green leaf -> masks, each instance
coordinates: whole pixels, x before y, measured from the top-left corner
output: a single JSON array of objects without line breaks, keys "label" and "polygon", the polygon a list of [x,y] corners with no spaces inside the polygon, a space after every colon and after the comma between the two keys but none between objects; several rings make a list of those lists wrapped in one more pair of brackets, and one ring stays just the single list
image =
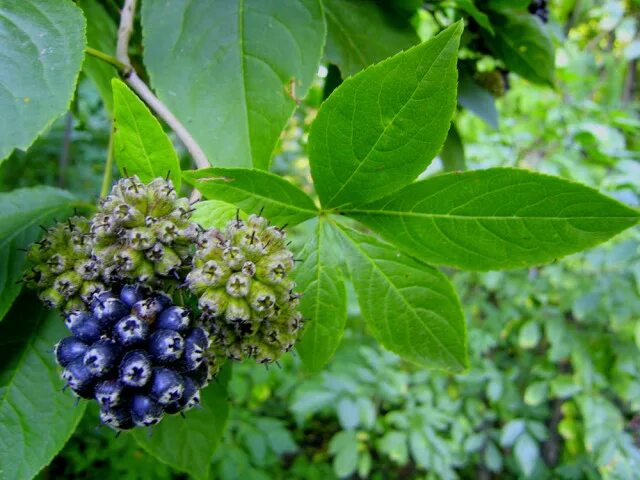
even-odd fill
[{"label": "green leaf", "polygon": [[76,405],[76,398],[69,392],[61,392],[64,384],[51,351],[55,343],[65,336],[64,323],[57,313],[44,311],[35,297],[25,296],[21,301],[17,302],[5,321],[0,326],[0,364],[2,368],[0,375],[0,479],[32,479],[60,451],[75,429],[85,410],[86,401]]},{"label": "green leaf", "polygon": [[68,192],[54,188],[41,186],[41,187],[17,189],[6,193],[0,193],[0,320],[5,316],[21,289],[21,285],[16,283],[22,278],[25,262],[25,252],[17,249],[25,249],[42,235],[39,225],[49,225],[53,218],[63,219],[71,214],[73,205],[77,200]]},{"label": "green leaf", "polygon": [[532,0],[489,0],[488,5],[489,9],[500,10],[524,10],[528,7]]},{"label": "green leaf", "polygon": [[399,465],[404,465],[407,463],[409,454],[407,443],[407,436],[405,432],[393,431],[389,431],[379,440],[379,450],[389,456],[390,459]]},{"label": "green leaf", "polygon": [[526,12],[509,12],[502,13],[492,13],[491,21],[495,28],[495,36],[484,35],[487,43],[497,57],[503,60],[508,69],[535,83],[553,86],[554,80],[555,56],[554,46],[549,34],[543,23],[536,17]]},{"label": "green leaf", "polygon": [[210,199],[221,200],[235,205],[248,213],[256,213],[261,210],[266,218],[277,224],[285,224],[294,225],[317,215],[317,209],[310,197],[298,188],[280,176],[263,171],[238,168],[211,168],[183,172],[183,177],[185,181],[199,190],[205,198]]},{"label": "green leaf", "polygon": [[194,206],[195,211],[192,213],[191,221],[197,223],[206,229],[211,228],[222,228],[231,220],[236,217],[237,212],[242,219],[245,215],[241,212],[238,213],[238,208],[231,204],[221,201],[211,200],[197,202]]},{"label": "green leaf", "polygon": [[461,73],[458,88],[458,103],[463,107],[469,110],[483,120],[489,125],[497,130],[499,124],[498,115],[495,104],[495,98],[485,89],[478,85],[470,75]]},{"label": "green leaf", "polygon": [[329,444],[329,453],[335,455],[333,464],[335,474],[339,477],[346,477],[350,475],[356,470],[358,461],[358,440],[354,431],[350,430],[339,432],[333,436]]},{"label": "green leaf", "polygon": [[306,369],[315,372],[321,370],[335,352],[343,336],[347,317],[347,306],[346,289],[337,259],[341,256],[335,252],[336,246],[335,233],[331,230],[331,226],[321,218],[318,223],[314,238],[301,253],[304,262],[295,269],[294,274],[298,289],[304,293],[300,300],[300,309],[307,321],[301,338],[295,347]]},{"label": "green leaf", "polygon": [[473,1],[474,0],[455,0],[458,7],[459,8],[464,11],[468,14],[483,28],[493,35],[494,31],[491,25],[491,23],[487,15],[478,9]]},{"label": "green leaf", "polygon": [[[87,23],[87,45],[107,54],[115,56],[115,49],[117,41],[117,27],[114,21],[109,15],[103,6],[95,0],[78,0],[77,4],[83,10]],[[86,55],[83,65],[83,70],[95,85],[103,101],[105,108],[109,113],[113,113],[113,98],[111,84],[111,79],[117,76],[116,68],[107,63],[90,55]]]},{"label": "green leaf", "polygon": [[430,263],[449,265],[471,270],[485,270],[528,267],[551,261],[559,257],[586,249],[602,242],[638,222],[640,213],[586,186],[558,178],[518,169],[496,168],[485,170],[439,175],[410,185],[393,195],[364,207],[343,212],[370,226],[389,241],[407,252]]},{"label": "green leaf", "polygon": [[271,155],[282,129],[295,108],[297,100],[304,97],[315,77],[321,57],[326,31],[320,0],[283,0],[279,1],[249,0],[212,1],[208,0],[180,1],[174,2],[142,2],[142,16],[145,65],[158,96],[185,125],[203,149],[212,165],[268,168]]},{"label": "green leaf", "polygon": [[69,0],[29,0],[5,0],[0,5],[0,55],[3,59],[3,66],[0,70],[0,112],[2,112],[0,124],[0,161],[5,158],[16,148],[26,150],[38,136],[52,124],[54,120],[66,112],[71,101],[82,62],[85,43],[85,20],[80,9]]},{"label": "green leaf", "polygon": [[351,76],[372,64],[378,62],[412,46],[419,42],[419,38],[408,19],[403,21],[393,18],[381,9],[380,5],[370,0],[323,0],[323,4],[327,23],[327,40],[325,50],[325,57],[329,63],[333,63],[339,67],[343,77]]},{"label": "green leaf", "polygon": [[517,438],[519,438],[524,431],[526,426],[524,420],[520,419],[515,419],[507,423],[503,428],[502,433],[500,439],[500,444],[505,447],[510,447],[513,445]]},{"label": "green leaf", "polygon": [[328,208],[350,204],[360,204],[383,196],[407,184],[420,174],[439,151],[445,139],[455,107],[457,49],[463,25],[458,22],[431,40],[373,66],[347,80],[337,88],[323,104],[311,129],[309,141],[310,165],[316,188],[323,205]]},{"label": "green leaf", "polygon": [[231,374],[230,365],[225,365],[216,379],[201,391],[201,408],[191,410],[185,414],[185,419],[179,415],[167,416],[158,426],[154,427],[152,436],[145,430],[139,429],[133,432],[134,438],[142,448],[159,460],[180,471],[185,472],[197,479],[207,479],[213,454],[221,438],[224,431],[229,411],[229,405],[227,395],[227,387]]},{"label": "green leaf", "polygon": [[527,432],[519,437],[514,446],[514,455],[519,465],[526,477],[529,477],[533,472],[539,457],[539,449],[537,443]]},{"label": "green leaf", "polygon": [[130,175],[136,175],[144,182],[148,182],[157,177],[165,177],[169,175],[177,192],[181,188],[181,173],[179,160],[171,142],[159,122],[142,101],[121,80],[113,78],[112,83],[114,107],[114,157],[121,172]]},{"label": "green leaf", "polygon": [[442,162],[444,171],[460,171],[465,169],[465,157],[464,146],[461,139],[455,124],[452,123],[446,140],[439,155]]},{"label": "green leaf", "polygon": [[364,235],[346,227],[339,225],[352,279],[362,314],[373,335],[387,348],[405,359],[422,365],[456,371],[467,368],[466,336],[466,325],[458,298],[448,279],[438,270],[399,252],[368,235]]}]

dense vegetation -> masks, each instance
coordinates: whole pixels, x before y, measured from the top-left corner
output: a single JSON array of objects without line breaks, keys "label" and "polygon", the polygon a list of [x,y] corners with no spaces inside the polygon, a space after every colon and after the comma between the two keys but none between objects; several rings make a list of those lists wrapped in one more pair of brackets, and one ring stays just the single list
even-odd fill
[{"label": "dense vegetation", "polygon": [[[229,408],[226,426],[209,453],[200,451],[212,479],[446,478],[625,479],[640,477],[640,232],[635,227],[596,248],[542,265],[505,271],[469,272],[448,266],[441,269],[457,289],[466,322],[469,369],[457,372],[427,369],[383,348],[356,298],[354,282],[346,280],[346,328],[338,336],[339,348],[325,366],[307,352],[283,356],[277,365],[236,364],[212,385],[220,413]],[[458,105],[443,148],[421,178],[448,171],[519,167],[586,184],[631,207],[640,206],[640,88],[636,79],[640,54],[640,4],[633,0],[531,2],[491,0],[492,7],[466,0],[442,2],[323,0],[328,36],[318,76],[305,80],[309,90],[304,99],[295,98],[298,106],[278,139],[270,169],[314,196],[308,135],[322,103],[350,75],[434,35],[461,18],[466,22],[458,57]],[[112,111],[125,103],[115,95],[133,95],[123,84],[111,95],[110,78],[116,71],[100,72],[104,65],[94,58],[84,66],[71,107],[25,151],[15,151],[0,164],[0,188],[3,192],[45,184],[67,189],[76,194],[78,208],[87,208],[119,172],[114,164],[104,176],[105,161],[112,142]],[[38,478],[171,478],[202,477],[202,471],[157,450],[168,431],[118,435],[106,428],[96,429],[97,407],[91,404],[77,415],[78,427],[51,463],[38,473]],[[119,12],[117,2],[80,1],[88,20],[88,44],[111,52]],[[247,143],[219,132],[201,145],[225,166],[229,155],[246,150],[256,166],[269,161],[269,142],[263,138]],[[132,64],[145,80],[164,66],[162,56],[147,38],[144,66],[138,27],[129,47]],[[286,229],[304,268],[310,257],[308,240],[324,221],[322,217]],[[219,193],[203,190],[209,208],[193,215],[200,221],[222,224],[236,215],[236,207],[217,200]],[[34,297],[22,294],[6,318],[27,314],[40,318]],[[182,118],[201,107],[164,97],[164,101]],[[183,169],[191,168],[190,154],[167,127]],[[521,34],[531,51],[521,56],[508,40]],[[350,45],[337,29],[340,25],[355,32]],[[346,273],[346,249],[335,254]],[[330,186],[315,184],[321,199]],[[190,68],[174,56],[174,68]],[[204,134],[195,127],[193,133],[200,141]],[[219,85],[212,97],[226,93]],[[193,185],[198,174],[183,179]],[[473,269],[490,270],[478,262]],[[169,88],[158,81],[158,91]]]}]

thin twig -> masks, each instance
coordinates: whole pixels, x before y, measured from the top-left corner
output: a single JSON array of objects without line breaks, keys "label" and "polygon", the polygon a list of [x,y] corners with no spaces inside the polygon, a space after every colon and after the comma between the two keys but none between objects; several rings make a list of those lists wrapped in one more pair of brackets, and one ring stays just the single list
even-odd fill
[{"label": "thin twig", "polygon": [[129,41],[132,33],[136,7],[136,0],[125,0],[121,13],[116,52],[117,60],[129,68],[129,74],[123,76],[125,81],[150,107],[161,118],[167,123],[188,150],[198,168],[208,168],[210,164],[204,152],[188,131],[166,106],[156,97],[150,89],[140,78],[132,67],[128,54]]},{"label": "thin twig", "polygon": [[123,77],[127,77],[131,72],[132,68],[129,66],[121,62],[116,58],[111,55],[105,53],[96,49],[87,46],[85,49],[86,53],[110,64],[115,67],[118,71]]},{"label": "thin twig", "polygon": [[107,150],[107,159],[106,161],[103,179],[100,195],[100,199],[106,196],[111,186],[111,182],[113,165],[113,147],[114,127],[112,124],[110,132]]}]

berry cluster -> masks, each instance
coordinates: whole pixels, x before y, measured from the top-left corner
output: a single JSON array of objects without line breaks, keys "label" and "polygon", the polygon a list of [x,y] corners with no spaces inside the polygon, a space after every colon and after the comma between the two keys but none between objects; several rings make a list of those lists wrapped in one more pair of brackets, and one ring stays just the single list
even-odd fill
[{"label": "berry cluster", "polygon": [[542,20],[542,22],[547,23],[549,16],[548,4],[547,0],[533,0],[528,7],[528,11]]},{"label": "berry cluster", "polygon": [[[236,217],[224,231],[203,229],[190,221],[192,209],[187,199],[178,197],[170,181],[159,177],[146,185],[134,176],[119,180],[91,219],[76,216],[47,230],[43,239],[32,246],[27,255],[31,265],[24,278],[28,286],[38,290],[40,298],[48,307],[62,309],[70,335],[55,346],[56,358],[68,387],[81,398],[94,399],[100,404],[102,422],[117,430],[156,424],[166,414],[180,413],[199,403],[199,392],[219,370],[217,358],[237,360],[252,358],[261,363],[273,362],[293,347],[302,325],[295,285],[288,276],[295,262],[285,243],[284,229],[270,226],[265,218],[253,214],[245,223]],[[174,292],[180,300],[198,307],[193,315],[162,291]]]},{"label": "berry cluster", "polygon": [[62,376],[69,386],[79,397],[97,400],[100,406],[102,422],[117,430],[125,430],[136,426],[150,426],[159,422],[165,413],[179,413],[199,404],[199,389],[205,386],[215,371],[215,357],[208,354],[209,342],[208,332],[200,326],[194,326],[187,309],[173,305],[172,299],[161,293],[154,294],[140,286],[125,285],[117,296],[110,292],[102,292],[92,302],[89,311],[74,311],[65,315],[65,322],[72,335],[61,340],[55,347],[56,358],[63,370]]},{"label": "berry cluster", "polygon": [[295,263],[292,253],[286,248],[284,230],[269,225],[265,218],[251,214],[246,223],[238,219],[230,221],[225,230],[210,229],[202,233],[193,261],[194,268],[187,276],[187,285],[198,298],[198,303],[203,317],[211,328],[215,345],[230,359],[239,361],[245,358],[253,358],[260,363],[271,363],[292,348],[303,323],[301,314],[297,311],[299,295],[293,292],[295,284],[288,276]]}]

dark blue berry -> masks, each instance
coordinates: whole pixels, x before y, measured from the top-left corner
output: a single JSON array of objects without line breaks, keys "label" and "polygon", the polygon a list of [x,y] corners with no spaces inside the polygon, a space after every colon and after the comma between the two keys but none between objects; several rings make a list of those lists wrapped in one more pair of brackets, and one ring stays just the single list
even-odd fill
[{"label": "dark blue berry", "polygon": [[95,384],[95,378],[84,364],[82,357],[77,359],[69,363],[62,373],[62,377],[66,382],[67,385],[79,396],[83,398],[92,398]]},{"label": "dark blue berry", "polygon": [[188,328],[190,323],[189,312],[187,309],[177,306],[171,306],[162,312],[159,317],[156,326],[159,329],[167,329],[182,332]]},{"label": "dark blue berry", "polygon": [[173,301],[171,297],[163,292],[156,292],[154,296],[154,300],[160,304],[162,308],[162,310],[166,309],[172,306],[173,305]]},{"label": "dark blue berry", "polygon": [[119,380],[125,385],[133,387],[142,387],[148,382],[152,375],[152,366],[150,358],[145,351],[140,350],[136,350],[127,353],[122,360],[119,369]]},{"label": "dark blue berry", "polygon": [[171,362],[180,358],[184,350],[184,341],[181,335],[175,331],[171,330],[161,329],[156,331],[149,337],[148,348],[150,354],[153,359],[160,362]]},{"label": "dark blue berry", "polygon": [[129,409],[122,407],[118,407],[114,408],[109,408],[101,409],[100,415],[100,419],[103,424],[106,425],[115,430],[127,430],[132,428],[135,426],[131,417]]},{"label": "dark blue berry", "polygon": [[131,416],[134,423],[139,426],[151,426],[157,424],[161,419],[164,413],[162,407],[148,396],[146,395],[138,394],[133,397],[131,404]]},{"label": "dark blue berry", "polygon": [[108,409],[116,406],[122,402],[124,386],[117,380],[111,379],[98,383],[95,388],[95,398],[102,408]]},{"label": "dark blue berry", "polygon": [[63,339],[55,345],[54,350],[58,364],[65,367],[72,361],[83,356],[89,347],[83,342],[74,336],[70,336]]},{"label": "dark blue berry", "polygon": [[72,310],[65,315],[65,324],[70,331],[74,326],[84,322],[88,318],[92,316],[91,312],[84,311]]},{"label": "dark blue berry", "polygon": [[71,325],[70,330],[73,335],[82,341],[89,344],[99,340],[102,334],[102,329],[99,321],[93,315],[86,315],[78,319]]},{"label": "dark blue berry", "polygon": [[209,345],[209,341],[207,333],[201,327],[197,327],[189,331],[184,340],[184,351],[182,364],[185,370],[189,371],[194,370],[201,365],[205,358],[205,353]]},{"label": "dark blue berry", "polygon": [[159,367],[153,369],[153,376],[150,388],[150,394],[153,399],[162,405],[166,405],[180,400],[184,391],[184,382],[181,376],[174,371],[168,368]]},{"label": "dark blue berry", "polygon": [[94,376],[99,377],[103,376],[117,366],[120,355],[121,349],[114,341],[108,339],[104,339],[98,341],[91,345],[84,355],[83,360],[86,367]]},{"label": "dark blue berry", "polygon": [[163,303],[159,300],[161,299],[153,297],[155,298],[149,298],[137,302],[132,306],[131,310],[134,315],[150,324],[154,323],[157,317],[164,308]]},{"label": "dark blue berry", "polygon": [[95,317],[100,323],[103,328],[109,327],[110,326],[119,319],[126,315],[129,311],[129,307],[119,299],[112,296],[107,298],[102,298],[104,295],[100,295],[94,304],[92,311]]},{"label": "dark blue berry", "polygon": [[185,375],[192,379],[199,388],[202,388],[207,385],[210,379],[210,371],[208,363],[206,361],[201,363],[201,365],[194,370],[186,373]]},{"label": "dark blue berry", "polygon": [[133,315],[128,315],[116,323],[113,330],[114,337],[122,346],[131,346],[140,343],[147,338],[149,331],[149,325],[144,321]]},{"label": "dark blue berry", "polygon": [[174,414],[179,412],[188,410],[200,404],[200,396],[198,387],[195,381],[190,378],[191,377],[183,376],[184,387],[184,391],[181,398],[177,401],[169,404],[165,406],[165,413]]},{"label": "dark blue berry", "polygon": [[149,293],[148,289],[142,285],[138,284],[136,285],[127,285],[123,286],[120,295],[120,300],[122,301],[130,307],[131,307],[137,302],[144,299]]}]

